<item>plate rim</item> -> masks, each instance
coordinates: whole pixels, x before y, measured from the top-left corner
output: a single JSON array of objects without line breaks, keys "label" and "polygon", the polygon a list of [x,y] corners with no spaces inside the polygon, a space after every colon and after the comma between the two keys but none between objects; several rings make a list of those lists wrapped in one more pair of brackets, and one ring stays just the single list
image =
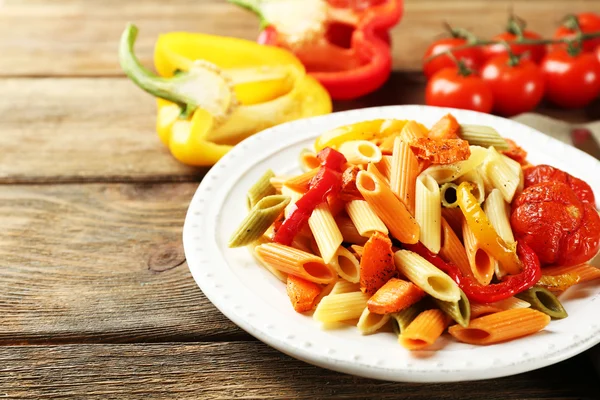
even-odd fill
[{"label": "plate rim", "polygon": [[[578,354],[600,343],[600,328],[584,340],[562,349],[558,355],[554,351],[550,357],[540,357],[509,365],[492,365],[490,369],[476,372],[472,369],[455,371],[407,371],[364,364],[357,361],[350,361],[316,353],[309,348],[305,348],[289,341],[283,340],[262,329],[258,329],[250,320],[236,312],[211,289],[209,279],[202,275],[198,254],[194,249],[192,227],[198,205],[198,201],[214,176],[216,177],[223,166],[240,153],[241,155],[249,145],[277,131],[291,131],[297,126],[309,125],[337,118],[359,116],[363,119],[385,118],[385,114],[401,109],[436,110],[436,112],[447,112],[463,114],[470,114],[490,120],[494,119],[505,120],[504,118],[472,111],[417,105],[375,107],[345,111],[285,123],[263,131],[246,139],[227,154],[206,174],[195,193],[187,210],[183,231],[183,244],[188,266],[196,283],[211,303],[230,320],[254,337],[283,353],[314,365],[336,371],[381,380],[411,382],[438,382],[471,381],[508,376],[544,367],[562,361]],[[511,124],[517,125],[522,129],[538,135],[554,145],[566,146],[561,142],[517,121],[509,120]],[[571,146],[569,146],[590,163],[594,163],[598,168],[600,161]]]}]

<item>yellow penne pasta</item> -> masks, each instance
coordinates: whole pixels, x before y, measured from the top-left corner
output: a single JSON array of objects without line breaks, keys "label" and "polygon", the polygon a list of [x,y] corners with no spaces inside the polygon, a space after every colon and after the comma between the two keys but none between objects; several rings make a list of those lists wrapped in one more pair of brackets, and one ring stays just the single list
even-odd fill
[{"label": "yellow penne pasta", "polygon": [[356,140],[344,142],[339,148],[339,151],[345,156],[347,161],[352,164],[358,164],[377,163],[381,161],[382,155],[381,151],[378,146],[371,142],[366,140]]},{"label": "yellow penne pasta", "polygon": [[316,309],[316,308],[322,299],[323,298],[331,293],[337,282],[335,281],[334,281],[325,285],[324,285],[321,291],[317,297],[315,298],[314,303],[313,310]]},{"label": "yellow penne pasta", "polygon": [[414,213],[415,207],[415,188],[417,176],[420,170],[418,160],[411,149],[409,144],[403,141],[399,137],[395,140],[394,144],[390,174],[390,188],[406,206],[410,213]]},{"label": "yellow penne pasta", "polygon": [[392,164],[392,159],[393,157],[389,155],[384,155],[379,163],[376,164],[376,166],[379,171],[384,178],[389,182],[390,180]]},{"label": "yellow penne pasta", "polygon": [[335,217],[336,222],[339,229],[342,234],[344,242],[353,244],[364,245],[368,239],[368,238],[361,235],[360,234],[351,219],[347,216],[342,214]]},{"label": "yellow penne pasta", "polygon": [[449,333],[459,341],[471,344],[484,345],[497,343],[533,334],[543,329],[551,320],[550,316],[538,311],[528,308],[522,308],[520,309],[513,309],[499,312],[472,320],[467,328],[456,325],[452,326],[448,329]]},{"label": "yellow penne pasta", "polygon": [[495,188],[499,189],[505,201],[509,203],[512,202],[514,196],[521,182],[521,178],[517,171],[510,166],[500,154],[496,151],[494,147],[489,147],[488,154],[484,162],[482,171],[487,175]]},{"label": "yellow penne pasta", "polygon": [[460,298],[460,290],[455,282],[447,275],[432,264],[416,253],[406,250],[399,250],[394,255],[394,262],[399,271],[417,286],[430,295],[440,300],[448,302],[457,302]]},{"label": "yellow penne pasta", "polygon": [[389,178],[383,175],[383,173],[377,168],[376,164],[370,163],[367,166],[366,171],[373,174],[382,182],[389,187]]},{"label": "yellow penne pasta", "polygon": [[440,309],[430,309],[422,312],[417,316],[399,336],[399,343],[404,347],[410,350],[419,350],[431,345],[438,339],[446,328],[450,319]]},{"label": "yellow penne pasta", "polygon": [[420,241],[426,247],[435,254],[439,253],[441,242],[441,209],[440,190],[438,184],[431,176],[420,174],[416,181],[415,196],[416,200],[415,205],[415,219],[419,225],[420,229]]},{"label": "yellow penne pasta", "polygon": [[347,249],[341,246],[340,246],[332,259],[329,264],[337,273],[340,277],[350,282],[355,283],[359,283],[360,273],[359,274],[360,265],[358,259]]},{"label": "yellow penne pasta", "polygon": [[316,153],[307,149],[303,149],[300,154],[299,159],[301,169],[305,172],[307,172],[313,169],[320,167],[321,164],[319,159],[317,157]]},{"label": "yellow penne pasta", "polygon": [[440,184],[450,182],[455,180],[472,170],[476,168],[483,162],[487,155],[487,149],[477,146],[470,146],[471,153],[468,159],[451,164],[441,165],[432,165],[422,173],[430,175]]},{"label": "yellow penne pasta", "polygon": [[336,281],[330,293],[331,294],[340,294],[345,293],[356,292],[360,291],[360,285],[357,283],[353,283],[342,279]]},{"label": "yellow penne pasta", "polygon": [[578,275],[579,279],[578,283],[580,283],[593,280],[600,279],[600,269],[590,264],[581,264],[574,266],[558,266],[544,267],[543,272],[544,275],[552,276],[556,276],[566,274],[573,274]]},{"label": "yellow penne pasta", "polygon": [[322,298],[313,315],[314,319],[320,322],[327,323],[337,322],[360,318],[363,312],[366,307],[369,296],[359,291],[360,292],[353,292],[337,294],[330,294]]},{"label": "yellow penne pasta", "polygon": [[323,259],[326,263],[330,263],[337,251],[343,241],[343,237],[331,212],[327,203],[325,202],[315,207],[308,221],[309,226],[316,241],[320,253]]},{"label": "yellow penne pasta", "polygon": [[409,143],[418,138],[426,137],[427,133],[423,128],[422,130],[422,125],[413,120],[409,120],[404,126],[399,136],[401,139],[407,143]]},{"label": "yellow penne pasta", "polygon": [[319,170],[319,168],[315,168],[302,174],[286,179],[283,183],[283,185],[288,187],[292,189],[303,193],[308,190],[309,182],[312,180]]},{"label": "yellow penne pasta", "polygon": [[346,203],[345,208],[347,213],[361,236],[369,237],[376,231],[381,232],[387,235],[389,232],[386,226],[372,209],[368,202],[363,200],[354,200]]},{"label": "yellow penne pasta", "polygon": [[287,218],[295,208],[294,204],[303,196],[303,193],[295,190],[287,186],[283,185],[280,190],[281,190],[281,194],[290,198],[289,204],[285,207],[284,214],[285,218]]},{"label": "yellow penne pasta", "polygon": [[316,283],[325,284],[335,281],[337,275],[336,271],[325,263],[321,258],[309,253],[287,246],[276,243],[268,243],[257,246],[255,249],[256,254],[268,265],[280,271],[297,276]]},{"label": "yellow penne pasta", "polygon": [[464,245],[471,269],[472,273],[478,282],[484,285],[488,285],[493,277],[496,266],[496,260],[480,246],[478,241],[466,221],[463,221],[463,235]]},{"label": "yellow penne pasta", "polygon": [[416,243],[419,238],[419,226],[402,202],[397,198],[388,186],[383,183],[373,174],[366,171],[360,171],[357,176],[356,184],[358,189],[371,207],[387,227],[393,236],[402,242],[407,243]]},{"label": "yellow penne pasta", "polygon": [[442,234],[441,246],[439,254],[445,261],[450,262],[457,266],[463,274],[467,276],[472,272],[465,248],[460,240],[454,231],[450,226],[446,220],[443,217],[441,226]]},{"label": "yellow penne pasta", "polygon": [[362,313],[359,319],[357,326],[361,334],[365,335],[375,333],[389,322],[390,318],[390,314],[379,314],[371,313],[366,307]]},{"label": "yellow penne pasta", "polygon": [[462,176],[455,181],[459,184],[466,181],[472,183],[473,185],[472,193],[480,204],[484,203],[486,193],[484,181],[478,168],[475,168]]}]

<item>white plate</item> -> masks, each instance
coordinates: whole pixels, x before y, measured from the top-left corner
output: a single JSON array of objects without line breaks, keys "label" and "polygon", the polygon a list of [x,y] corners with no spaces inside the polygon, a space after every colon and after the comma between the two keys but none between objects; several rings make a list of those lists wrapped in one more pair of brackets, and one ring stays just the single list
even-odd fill
[{"label": "white plate", "polygon": [[600,198],[600,163],[590,156],[526,126],[510,120],[476,112],[420,106],[393,106],[349,111],[292,122],[269,129],[242,142],[214,166],[202,181],[189,207],[183,233],[183,242],[189,267],[195,280],[209,300],[224,314],[243,329],[265,343],[291,356],[319,366],[342,372],[383,380],[421,382],[441,382],[485,379],[515,374],[546,366],[574,356],[600,342],[600,284],[589,283],[565,293],[561,299],[569,314],[568,318],[552,322],[542,331],[532,336],[497,345],[475,346],[458,343],[446,336],[441,339],[436,351],[409,352],[398,345],[393,333],[381,333],[362,337],[355,327],[323,331],[311,317],[294,312],[286,295],[285,286],[256,263],[246,249],[227,249],[228,238],[246,214],[246,190],[269,168],[280,174],[299,173],[297,158],[301,148],[311,148],[315,137],[328,129],[358,121],[381,118],[416,119],[429,127],[449,111],[462,123],[489,125],[497,129],[503,136],[514,139],[529,152],[531,163],[547,163],[567,171],[587,181]]}]

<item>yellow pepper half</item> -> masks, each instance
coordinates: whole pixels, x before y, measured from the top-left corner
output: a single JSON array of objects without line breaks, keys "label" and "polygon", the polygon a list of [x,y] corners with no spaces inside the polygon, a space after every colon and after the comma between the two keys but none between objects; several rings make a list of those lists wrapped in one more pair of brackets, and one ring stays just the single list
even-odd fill
[{"label": "yellow pepper half", "polygon": [[323,87],[315,80],[306,74],[303,66],[295,56],[286,50],[236,38],[178,32],[161,35],[156,44],[154,58],[159,77],[142,67],[132,51],[138,29],[130,24],[122,35],[119,53],[122,67],[128,76],[141,88],[158,98],[157,131],[162,142],[168,147],[175,158],[188,165],[199,166],[213,165],[237,143],[251,135],[269,127],[292,120],[331,112],[331,99]]}]

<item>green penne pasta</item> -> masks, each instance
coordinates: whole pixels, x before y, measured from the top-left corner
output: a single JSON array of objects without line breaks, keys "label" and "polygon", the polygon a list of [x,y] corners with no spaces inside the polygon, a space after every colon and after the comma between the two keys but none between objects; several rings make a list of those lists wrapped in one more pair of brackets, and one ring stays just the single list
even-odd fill
[{"label": "green penne pasta", "polygon": [[271,184],[269,180],[275,176],[274,172],[269,168],[247,192],[247,205],[248,209],[252,209],[260,200],[267,196],[274,195],[276,194],[276,190]]},{"label": "green penne pasta", "polygon": [[427,308],[425,301],[420,301],[397,313],[390,314],[392,318],[391,317],[392,324],[394,331],[397,335],[400,335],[402,331],[406,329],[411,322],[423,311]]},{"label": "green penne pasta", "polygon": [[470,145],[475,145],[485,147],[493,146],[498,150],[505,150],[509,148],[505,139],[493,128],[486,126],[461,124],[460,134],[461,138],[468,141]]},{"label": "green penne pasta", "polygon": [[531,308],[535,309],[544,313],[555,319],[561,319],[567,317],[568,315],[566,311],[558,299],[553,293],[546,289],[541,287],[533,287],[525,291],[514,296],[531,304]]},{"label": "green penne pasta", "polygon": [[231,237],[228,244],[230,248],[245,246],[259,239],[275,221],[290,201],[290,197],[279,195],[266,196],[262,199],[251,209],[249,213]]},{"label": "green penne pasta", "polygon": [[442,206],[446,208],[454,208],[458,207],[456,191],[458,187],[455,183],[448,182],[443,184],[440,189],[440,194]]},{"label": "green penne pasta", "polygon": [[449,316],[460,325],[464,327],[467,327],[470,321],[470,316],[471,310],[470,303],[464,292],[460,289],[461,295],[461,299],[457,302],[448,302],[442,301],[438,299],[433,298],[434,301],[441,310]]}]

